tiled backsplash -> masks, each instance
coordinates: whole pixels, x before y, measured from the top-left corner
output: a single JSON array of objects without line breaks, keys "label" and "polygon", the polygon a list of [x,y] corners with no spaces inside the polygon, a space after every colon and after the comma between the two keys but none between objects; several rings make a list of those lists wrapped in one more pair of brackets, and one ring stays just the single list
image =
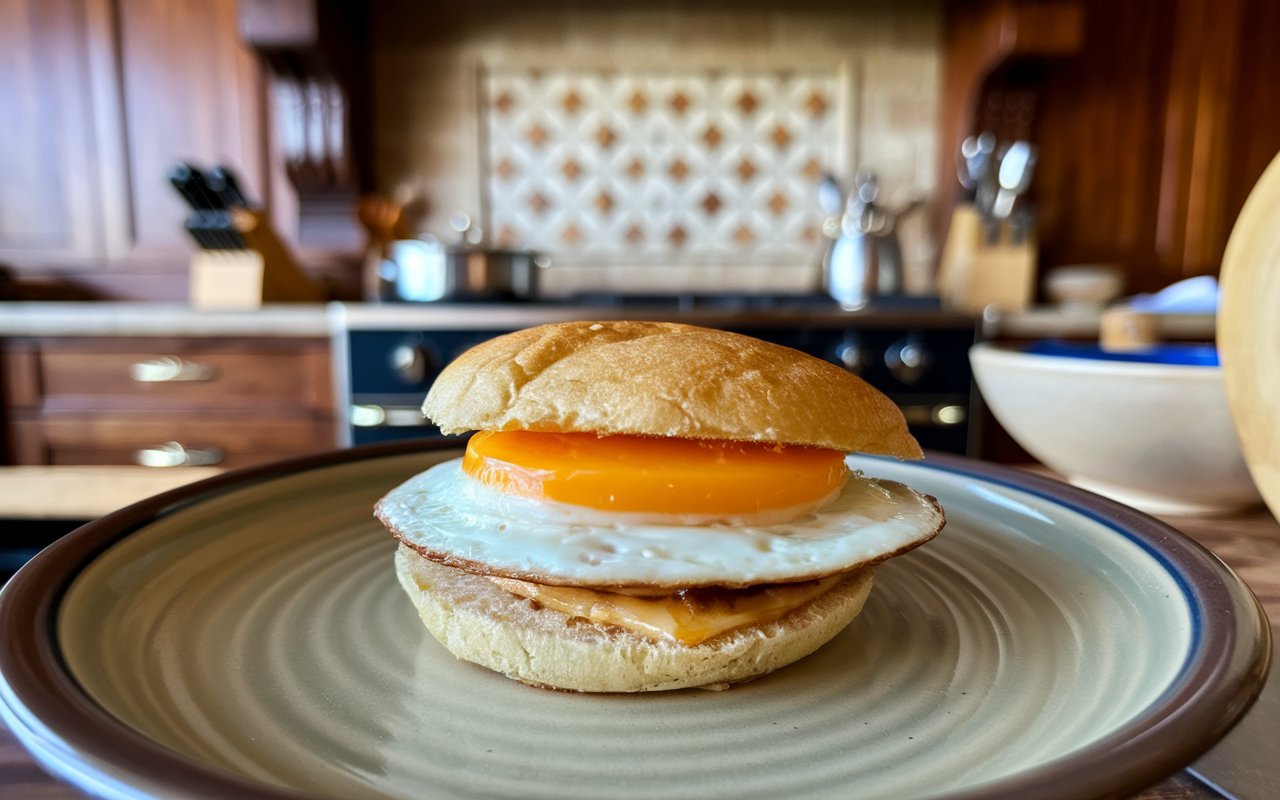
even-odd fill
[{"label": "tiled backsplash", "polygon": [[812,261],[821,246],[823,216],[815,195],[822,174],[842,171],[850,141],[844,124],[848,94],[838,69],[794,71],[714,69],[672,71],[532,69],[488,71],[482,80],[487,220],[491,237],[500,245],[527,247],[555,255],[554,264],[620,267],[641,265],[698,266],[725,264],[790,266]]},{"label": "tiled backsplash", "polygon": [[[847,185],[856,167],[875,170],[889,201],[934,191],[942,14],[939,0],[754,0],[730,3],[620,1],[547,4],[497,0],[478,6],[424,4],[401,0],[376,3],[373,32],[377,182],[384,192],[407,186],[426,191],[430,208],[427,229],[447,235],[449,214],[460,209],[485,222],[489,233],[514,244],[543,247],[556,258],[543,283],[549,291],[801,291],[817,287],[821,247],[806,244],[818,210],[808,160],[826,161]],[[935,246],[925,235],[924,214],[918,214],[901,228],[908,288],[926,288]],[[825,113],[811,118],[805,81],[831,93]],[[743,114],[736,82],[763,84],[751,113]],[[672,106],[677,82],[689,90],[683,115]],[[645,111],[636,116],[628,100],[644,86]],[[631,158],[642,140],[645,150],[633,184]],[[713,149],[704,137],[713,117],[720,139]],[[777,101],[792,90],[799,106]],[[506,81],[510,106],[497,87]]]}]

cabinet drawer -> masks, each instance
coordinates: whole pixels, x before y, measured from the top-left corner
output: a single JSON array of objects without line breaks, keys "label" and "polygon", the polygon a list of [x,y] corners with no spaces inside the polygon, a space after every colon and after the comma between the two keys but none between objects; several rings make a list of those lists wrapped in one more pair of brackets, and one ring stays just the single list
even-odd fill
[{"label": "cabinet drawer", "polygon": [[139,414],[72,414],[49,415],[27,424],[38,427],[38,436],[45,450],[45,463],[60,465],[140,465],[162,467],[211,465],[233,468],[335,447],[333,425],[326,420],[288,419],[246,416],[171,419]]},{"label": "cabinet drawer", "polygon": [[329,411],[333,408],[332,386],[327,343],[293,340],[247,343],[231,341],[158,340],[143,344],[136,340],[119,341],[68,340],[44,345],[37,356],[43,408],[48,411],[157,409],[219,411],[305,410]]}]

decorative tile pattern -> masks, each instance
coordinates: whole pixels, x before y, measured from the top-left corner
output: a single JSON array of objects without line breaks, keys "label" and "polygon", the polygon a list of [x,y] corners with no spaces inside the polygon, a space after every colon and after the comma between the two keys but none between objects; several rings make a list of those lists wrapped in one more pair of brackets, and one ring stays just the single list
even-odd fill
[{"label": "decorative tile pattern", "polygon": [[836,69],[828,71],[694,71],[648,72],[560,69],[487,71],[483,79],[482,128],[485,136],[487,224],[501,245],[527,247],[550,253],[557,264],[616,265],[654,263],[676,266],[724,263],[795,265],[813,262],[823,215],[815,198],[820,174],[845,162],[840,120],[845,103]]}]

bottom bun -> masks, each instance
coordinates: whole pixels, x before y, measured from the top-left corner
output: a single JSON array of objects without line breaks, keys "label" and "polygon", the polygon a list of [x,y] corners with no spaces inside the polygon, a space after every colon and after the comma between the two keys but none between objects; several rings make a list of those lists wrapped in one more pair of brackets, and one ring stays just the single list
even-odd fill
[{"label": "bottom bun", "polygon": [[873,584],[870,568],[849,574],[829,591],[776,620],[731,631],[694,646],[651,640],[612,626],[602,626],[543,607],[505,591],[484,577],[429,561],[402,544],[395,557],[397,576],[431,634],[459,659],[473,662],[530,685],[583,692],[642,692],[697,687],[720,688],[764,675],[810,654],[834,637],[860,612]]}]

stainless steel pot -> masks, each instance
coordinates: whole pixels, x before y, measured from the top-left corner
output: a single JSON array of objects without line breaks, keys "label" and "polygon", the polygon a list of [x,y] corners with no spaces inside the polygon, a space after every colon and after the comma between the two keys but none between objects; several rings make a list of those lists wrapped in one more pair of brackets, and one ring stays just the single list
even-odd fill
[{"label": "stainless steel pot", "polygon": [[398,240],[390,245],[386,268],[394,299],[413,302],[436,302],[454,300],[532,300],[537,298],[540,271],[550,263],[544,256],[528,251],[491,249],[461,245],[445,246],[435,239]]}]

